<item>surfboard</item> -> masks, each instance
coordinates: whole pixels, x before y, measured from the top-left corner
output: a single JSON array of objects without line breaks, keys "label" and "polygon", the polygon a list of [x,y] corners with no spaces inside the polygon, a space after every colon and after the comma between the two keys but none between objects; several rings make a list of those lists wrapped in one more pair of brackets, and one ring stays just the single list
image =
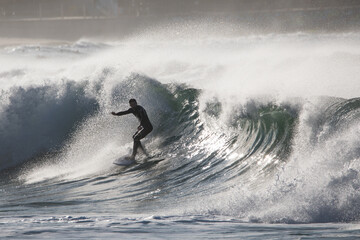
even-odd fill
[{"label": "surfboard", "polygon": [[127,156],[122,156],[124,157],[121,157],[117,159],[113,162],[115,165],[122,166],[128,166],[133,165],[138,163],[136,161],[131,159]]},{"label": "surfboard", "polygon": [[127,168],[126,172],[129,172],[141,170],[145,170],[150,168],[162,161],[166,159],[162,158],[164,159],[156,158],[158,159],[151,159],[145,162],[141,162],[134,164],[136,165],[131,165],[127,167],[125,168]]},{"label": "surfboard", "polygon": [[119,166],[124,166],[126,167],[134,165],[138,165],[139,168],[146,167],[144,168],[154,165],[166,159],[164,158],[149,158],[144,161],[138,162],[129,158],[128,156],[124,156],[117,159],[112,163]]}]

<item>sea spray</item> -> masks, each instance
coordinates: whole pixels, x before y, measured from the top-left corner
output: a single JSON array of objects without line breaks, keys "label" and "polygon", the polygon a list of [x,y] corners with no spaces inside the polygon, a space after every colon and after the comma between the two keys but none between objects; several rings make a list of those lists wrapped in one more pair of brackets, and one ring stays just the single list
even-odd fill
[{"label": "sea spray", "polygon": [[[0,67],[1,95],[1,154],[1,169],[13,166],[17,170],[20,187],[27,186],[37,188],[52,186],[51,194],[24,191],[30,200],[20,199],[17,208],[52,204],[58,206],[59,191],[67,204],[65,212],[83,212],[99,208],[104,212],[111,214],[122,212],[170,215],[226,215],[246,221],[294,223],[355,221],[359,219],[358,202],[359,143],[358,76],[359,34],[299,34],[288,34],[252,36],[214,36],[196,41],[182,39],[158,40],[153,36],[135,36],[126,40],[103,44],[90,41],[68,45],[33,48],[29,46],[3,50],[0,56],[5,64]],[[152,154],[166,158],[155,167],[142,171],[124,172],[112,165],[113,158],[131,151],[131,137],[138,124],[133,116],[114,118],[108,113],[128,109],[127,99],[135,97],[146,109],[156,129],[143,141]],[[170,34],[168,29],[157,29],[160,35]],[[21,165],[33,161],[37,164]]]}]

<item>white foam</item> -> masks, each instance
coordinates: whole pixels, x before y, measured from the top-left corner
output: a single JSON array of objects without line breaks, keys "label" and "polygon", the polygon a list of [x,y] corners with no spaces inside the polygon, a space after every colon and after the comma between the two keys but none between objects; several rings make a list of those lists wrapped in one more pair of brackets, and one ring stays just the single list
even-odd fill
[{"label": "white foam", "polygon": [[[36,103],[33,109],[21,101],[25,99],[37,99],[38,93],[27,91],[33,87],[49,86],[54,89],[45,93],[51,96],[38,99],[45,102],[59,100],[67,93],[66,83],[73,81],[80,86],[85,83],[83,99],[95,99],[101,109],[94,117],[83,124],[68,140],[71,145],[63,150],[63,160],[67,166],[64,172],[73,170],[73,164],[77,165],[74,169],[86,168],[94,162],[94,168],[88,172],[105,169],[101,158],[106,158],[106,163],[111,158],[106,146],[119,144],[114,136],[110,137],[113,129],[120,130],[115,125],[116,120],[105,117],[109,111],[127,108],[126,102],[114,102],[113,90],[133,73],[139,73],[155,79],[163,83],[187,83],[205,91],[204,95],[219,96],[220,101],[240,103],[257,96],[269,95],[280,101],[292,97],[300,97],[304,99],[311,96],[357,97],[360,89],[358,78],[360,71],[357,61],[360,55],[359,34],[337,34],[331,35],[289,34],[254,36],[221,36],[214,34],[213,29],[211,36],[207,36],[207,29],[200,26],[196,29],[201,32],[196,39],[189,28],[178,26],[173,29],[166,28],[152,29],[156,34],[149,35],[145,33],[123,41],[115,42],[110,46],[92,51],[94,47],[89,43],[79,56],[73,53],[59,54],[64,48],[55,48],[50,50],[39,48],[40,56],[30,51],[11,53],[3,51],[0,56],[2,64],[0,68],[1,97],[3,101],[0,108],[2,126],[9,126],[4,132],[11,137],[2,139],[15,148],[8,151],[2,150],[1,162],[21,163],[38,153],[40,148],[47,150],[54,146],[47,143],[51,141],[38,134],[48,125],[51,131],[56,123],[51,117],[53,104],[41,109],[42,104]],[[23,114],[27,111],[41,111],[35,115],[38,125],[27,127],[23,121],[30,115]],[[155,112],[157,108],[163,107],[159,101],[155,101],[155,95],[150,94],[142,99],[152,105],[150,112]],[[70,110],[74,103],[70,101],[64,108],[65,115],[75,114]],[[15,112],[20,121],[13,121],[7,125],[10,114]],[[12,95],[16,86],[21,86],[25,91],[21,94]],[[17,109],[10,104],[9,97],[15,98],[19,105]],[[124,100],[129,96],[120,92],[120,96],[117,100]],[[131,126],[121,134],[131,136]],[[182,38],[176,38],[175,32],[181,33]],[[120,143],[126,142],[125,138],[120,137]],[[160,40],[156,35],[166,37]],[[13,146],[22,146],[20,150]],[[100,91],[95,90],[100,85]],[[173,38],[167,39],[167,35]],[[135,91],[131,94],[140,93]]]}]

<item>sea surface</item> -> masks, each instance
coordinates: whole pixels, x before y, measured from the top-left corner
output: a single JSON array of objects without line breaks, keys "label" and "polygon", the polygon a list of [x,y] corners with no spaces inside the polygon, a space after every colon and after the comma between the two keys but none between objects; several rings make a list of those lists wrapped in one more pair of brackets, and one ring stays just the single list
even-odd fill
[{"label": "sea surface", "polygon": [[[360,32],[341,33],[242,34],[199,26],[195,29],[186,26],[162,27],[141,32],[120,40],[111,41],[84,39],[74,42],[43,44],[17,44],[0,48],[0,238],[7,239],[355,239],[360,237]],[[164,161],[140,166],[120,167],[113,164],[114,160],[131,152],[133,135],[139,123],[133,115],[115,117],[109,113],[127,110],[129,98],[135,98],[146,110],[155,130],[142,141],[151,156]],[[139,153],[137,161],[142,162],[145,157]]]}]

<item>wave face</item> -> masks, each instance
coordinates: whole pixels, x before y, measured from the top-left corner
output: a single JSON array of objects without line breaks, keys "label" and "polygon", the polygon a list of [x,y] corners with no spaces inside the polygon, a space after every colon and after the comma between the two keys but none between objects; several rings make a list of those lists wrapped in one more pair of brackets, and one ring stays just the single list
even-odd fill
[{"label": "wave face", "polygon": [[[139,214],[150,213],[169,215],[224,215],[254,222],[308,223],[313,222],[344,222],[360,220],[359,203],[360,139],[360,106],[358,74],[359,44],[359,34],[310,35],[304,34],[232,37],[219,37],[208,33],[208,38],[195,41],[189,38],[165,41],[161,37],[183,31],[191,35],[191,30],[178,28],[173,31],[159,30],[156,36],[146,33],[121,42],[101,43],[86,41],[55,46],[21,46],[3,49],[0,58],[4,65],[0,67],[1,96],[0,115],[0,169],[5,177],[3,187],[13,181],[31,200],[23,199],[9,188],[7,198],[18,201],[17,208],[24,212],[36,205],[55,206],[47,210],[55,212],[62,208],[79,213],[94,212]],[[155,129],[144,141],[150,153],[165,160],[151,167],[132,171],[114,166],[112,162],[118,157],[130,153],[132,146],[131,137],[138,123],[133,116],[114,117],[109,112],[129,109],[127,101],[133,97],[146,109]],[[40,189],[49,187],[53,189],[47,195]]]}]

